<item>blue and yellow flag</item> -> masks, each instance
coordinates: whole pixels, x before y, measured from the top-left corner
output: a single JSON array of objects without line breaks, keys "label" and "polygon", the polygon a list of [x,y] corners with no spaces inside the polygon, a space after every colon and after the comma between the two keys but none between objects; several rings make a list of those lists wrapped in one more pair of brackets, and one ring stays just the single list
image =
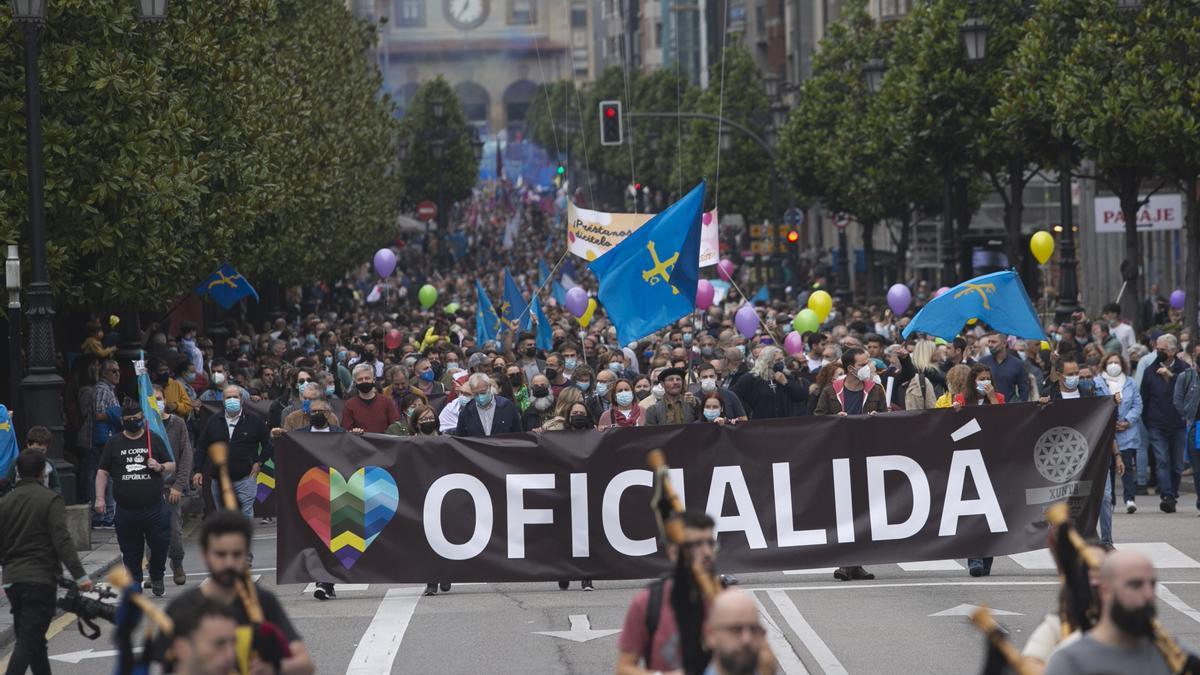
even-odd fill
[{"label": "blue and yellow flag", "polygon": [[144,362],[144,352],[140,352],[138,361],[134,362],[134,368],[137,378],[140,404],[149,433],[159,436],[163,442],[169,457],[174,461],[174,455],[160,414],[157,407],[155,394]]},{"label": "blue and yellow flag", "polygon": [[486,292],[480,283],[476,279],[477,301],[477,307],[475,321],[475,334],[477,346],[481,347],[487,342],[496,340],[498,335],[503,329],[503,324]]},{"label": "blue and yellow flag", "polygon": [[1047,339],[1031,302],[1019,277],[1014,271],[1008,270],[980,276],[958,285],[928,302],[902,332],[906,340],[914,331],[950,340],[959,334],[968,320],[975,318],[999,332],[1020,338],[1042,340]]},{"label": "blue and yellow flag", "polygon": [[259,297],[256,291],[247,280],[230,265],[226,262],[215,272],[199,284],[194,292],[201,297],[207,295],[227,310],[242,299],[249,296],[258,301]]},{"label": "blue and yellow flag", "polygon": [[644,337],[694,311],[695,296],[698,280],[701,220],[706,185],[703,180],[689,193],[650,220],[588,266],[599,280],[599,299],[617,330],[619,343],[624,345]]},{"label": "blue and yellow flag", "polygon": [[528,306],[519,288],[513,279],[507,268],[504,268],[504,289],[501,306],[506,326],[516,331],[518,322],[520,331],[528,331],[532,324],[532,319],[527,310]]},{"label": "blue and yellow flag", "polygon": [[537,348],[549,352],[553,350],[553,330],[551,325],[544,313],[536,296],[532,300],[531,313],[536,324],[536,331],[535,336]]},{"label": "blue and yellow flag", "polygon": [[6,477],[10,469],[15,462],[19,454],[19,445],[16,437],[16,433],[12,419],[6,406],[0,403],[0,478]]},{"label": "blue and yellow flag", "polygon": [[538,269],[539,277],[538,286],[541,287],[546,285],[549,281],[551,277],[551,270],[543,259],[539,256],[538,261]]},{"label": "blue and yellow flag", "polygon": [[566,299],[566,290],[561,283],[556,280],[552,282],[552,294],[556,302],[560,306],[564,306]]}]

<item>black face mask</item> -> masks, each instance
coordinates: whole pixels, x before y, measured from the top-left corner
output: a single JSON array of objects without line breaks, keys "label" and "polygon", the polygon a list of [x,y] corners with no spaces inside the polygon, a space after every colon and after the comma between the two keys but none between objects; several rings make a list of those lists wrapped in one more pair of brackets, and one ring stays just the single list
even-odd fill
[{"label": "black face mask", "polygon": [[635,392],[635,396],[639,401],[643,400],[649,396],[652,392],[645,390],[639,390]]},{"label": "black face mask", "polygon": [[548,368],[545,372],[546,378],[552,381],[556,379],[559,374],[558,370],[552,368]]},{"label": "black face mask", "polygon": [[371,392],[375,387],[374,383],[365,382],[361,383],[357,383],[356,387],[359,392],[365,394]]},{"label": "black face mask", "polygon": [[363,362],[372,363],[376,360],[376,352],[366,352],[363,358]]},{"label": "black face mask", "polygon": [[156,373],[154,378],[154,382],[160,385],[164,386],[169,383],[170,376],[169,372],[162,372],[160,373]]},{"label": "black face mask", "polygon": [[326,427],[328,423],[325,413],[321,411],[318,411],[310,413],[310,423],[312,427],[320,429]]},{"label": "black face mask", "polygon": [[578,414],[570,416],[570,426],[574,429],[586,429],[591,427],[592,425],[587,415]]},{"label": "black face mask", "polygon": [[518,374],[508,376],[508,380],[512,387],[516,388],[521,386],[522,382],[521,376]]},{"label": "black face mask", "polygon": [[540,398],[548,396],[550,392],[549,388],[541,386],[536,386],[531,389],[531,394],[535,397]]},{"label": "black face mask", "polygon": [[424,421],[418,423],[418,429],[421,434],[426,435],[431,435],[437,430],[437,421]]},{"label": "black face mask", "polygon": [[1167,352],[1163,350],[1159,350],[1155,353],[1157,353],[1158,361],[1161,363],[1166,363],[1169,359]]},{"label": "black face mask", "polygon": [[122,421],[124,430],[131,434],[135,434],[142,430],[143,426],[143,420],[137,419],[123,419]]},{"label": "black face mask", "polygon": [[777,362],[772,365],[772,370],[777,373],[784,372],[785,368],[785,364],[782,362]]},{"label": "black face mask", "polygon": [[1154,631],[1153,623],[1156,613],[1155,605],[1151,603],[1137,609],[1128,609],[1115,599],[1109,614],[1113,621],[1122,631],[1129,635],[1140,637],[1151,637]]},{"label": "black face mask", "polygon": [[524,349],[524,355],[529,358],[535,358],[537,352],[536,347],[528,347]]}]

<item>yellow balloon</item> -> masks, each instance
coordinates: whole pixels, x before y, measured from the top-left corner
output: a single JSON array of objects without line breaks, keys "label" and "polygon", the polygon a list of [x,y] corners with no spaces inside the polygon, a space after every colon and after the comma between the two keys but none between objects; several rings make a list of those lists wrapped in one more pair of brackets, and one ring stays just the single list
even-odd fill
[{"label": "yellow balloon", "polygon": [[832,298],[829,293],[823,290],[817,290],[810,295],[808,302],[808,308],[813,310],[817,315],[822,323],[828,318],[832,308]]},{"label": "yellow balloon", "polygon": [[578,321],[583,328],[587,328],[598,305],[597,301],[593,298],[589,298],[587,308],[583,314],[579,317]]},{"label": "yellow balloon", "polygon": [[1054,240],[1052,235],[1045,231],[1039,231],[1032,236],[1030,242],[1030,250],[1040,264],[1045,264],[1054,252]]},{"label": "yellow balloon", "polygon": [[1049,351],[1052,349],[1049,342],[1044,340],[1040,342],[1040,349],[1045,351]]}]

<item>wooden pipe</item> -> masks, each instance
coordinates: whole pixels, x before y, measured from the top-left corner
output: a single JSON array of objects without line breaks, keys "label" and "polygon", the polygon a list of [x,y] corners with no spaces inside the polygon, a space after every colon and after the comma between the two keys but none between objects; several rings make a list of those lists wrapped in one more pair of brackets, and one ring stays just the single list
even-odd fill
[{"label": "wooden pipe", "polygon": [[[655,474],[662,491],[662,496],[666,501],[671,512],[676,515],[681,514],[684,510],[683,504],[674,489],[669,479],[669,467],[666,463],[664,454],[660,449],[656,449],[647,454],[647,464]],[[707,603],[711,602],[720,591],[721,587],[718,578],[697,561],[692,563],[693,576]],[[666,518],[663,523],[663,535],[669,541],[677,545],[683,545],[683,523],[677,518]]]},{"label": "wooden pipe", "polygon": [[1016,675],[1033,675],[1033,671],[1025,665],[1020,653],[1012,643],[1006,638],[986,606],[980,606],[969,617],[971,622],[986,636],[993,646],[1002,656]]},{"label": "wooden pipe", "polygon": [[[240,507],[230,479],[228,468],[228,446],[224,443],[215,443],[209,446],[209,457],[217,468],[219,477],[224,506],[228,510],[239,511]],[[258,597],[257,590],[252,578],[250,566],[248,564],[243,573],[243,578],[237,582],[237,591],[251,623],[258,624],[263,623],[264,615]]]},{"label": "wooden pipe", "polygon": [[[140,588],[134,591],[127,594],[130,601],[140,609],[159,629],[165,635],[173,635],[173,620],[139,592]],[[116,567],[106,577],[107,582],[114,588],[124,591],[135,583],[127,568],[121,567]]]}]

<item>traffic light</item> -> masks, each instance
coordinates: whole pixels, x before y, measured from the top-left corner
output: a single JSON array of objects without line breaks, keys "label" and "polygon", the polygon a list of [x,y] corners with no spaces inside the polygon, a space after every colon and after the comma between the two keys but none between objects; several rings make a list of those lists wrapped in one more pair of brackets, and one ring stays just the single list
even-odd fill
[{"label": "traffic light", "polygon": [[565,168],[563,165],[559,164],[556,169],[556,171],[557,175],[561,176],[566,173],[565,172]]},{"label": "traffic light", "polygon": [[786,239],[789,244],[796,244],[799,240],[800,237],[798,231],[794,229],[790,229],[786,234]]},{"label": "traffic light", "polygon": [[599,103],[601,146],[621,145],[623,141],[623,134],[621,101],[610,100]]}]

